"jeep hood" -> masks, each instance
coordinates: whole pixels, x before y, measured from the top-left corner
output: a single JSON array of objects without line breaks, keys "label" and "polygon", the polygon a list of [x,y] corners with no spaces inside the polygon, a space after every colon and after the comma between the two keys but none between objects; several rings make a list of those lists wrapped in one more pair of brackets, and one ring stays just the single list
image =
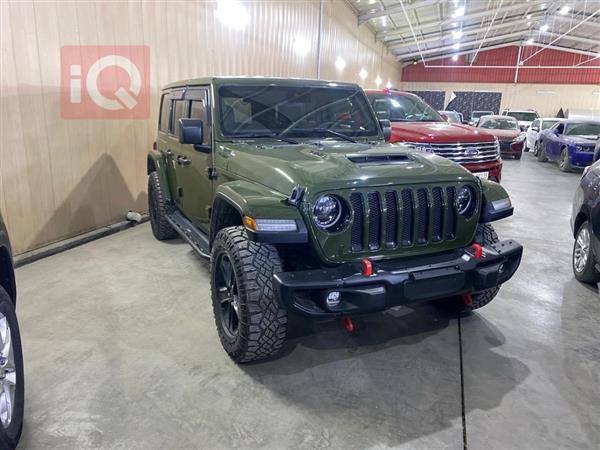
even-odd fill
[{"label": "jeep hood", "polygon": [[435,143],[465,143],[472,142],[493,141],[495,137],[486,131],[466,125],[454,123],[442,122],[392,122],[392,135],[391,142],[412,142]]},{"label": "jeep hood", "polygon": [[411,150],[403,145],[385,144],[376,145],[333,141],[320,141],[320,144],[274,144],[220,143],[217,151],[219,156],[224,158],[226,171],[236,178],[241,178],[262,184],[287,196],[297,184],[303,186],[311,193],[342,189],[391,185],[442,182],[454,182],[460,180],[472,180],[473,176],[467,170],[447,159],[431,154]]}]

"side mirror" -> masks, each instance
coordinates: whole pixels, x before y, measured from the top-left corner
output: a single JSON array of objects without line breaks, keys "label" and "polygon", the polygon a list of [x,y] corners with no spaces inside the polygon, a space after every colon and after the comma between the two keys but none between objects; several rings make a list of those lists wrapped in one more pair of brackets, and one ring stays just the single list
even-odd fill
[{"label": "side mirror", "polygon": [[384,119],[380,120],[379,119],[379,124],[383,132],[384,138],[388,142],[391,137],[392,133],[392,129],[390,120]]},{"label": "side mirror", "polygon": [[195,150],[201,151],[207,153],[211,151],[210,146],[203,145],[203,123],[200,119],[180,118],[179,121],[179,132],[178,139],[180,143],[193,145]]}]

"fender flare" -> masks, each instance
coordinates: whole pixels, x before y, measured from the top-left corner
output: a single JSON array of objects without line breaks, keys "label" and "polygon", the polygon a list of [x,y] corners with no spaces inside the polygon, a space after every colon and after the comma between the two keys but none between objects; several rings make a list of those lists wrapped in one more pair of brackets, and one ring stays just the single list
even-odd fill
[{"label": "fender flare", "polygon": [[167,163],[163,155],[160,152],[152,150],[154,151],[149,152],[147,158],[147,175],[150,175],[151,172],[157,172],[160,184],[163,188],[163,194],[168,202],[172,202],[172,197],[169,189],[169,185],[166,170]]},{"label": "fender flare", "polygon": [[497,183],[486,180],[481,180],[482,190],[482,205],[479,223],[486,223],[502,219],[511,216],[514,211],[510,197],[504,187]]}]

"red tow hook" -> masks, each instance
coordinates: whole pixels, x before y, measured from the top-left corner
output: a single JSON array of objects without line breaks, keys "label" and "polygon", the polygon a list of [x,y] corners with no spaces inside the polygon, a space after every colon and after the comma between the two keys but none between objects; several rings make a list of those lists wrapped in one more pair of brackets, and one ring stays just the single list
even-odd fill
[{"label": "red tow hook", "polygon": [[349,317],[342,317],[341,321],[345,329],[348,333],[352,333],[354,330],[354,324],[351,318]]},{"label": "red tow hook", "polygon": [[474,243],[473,243],[471,247],[474,253],[473,252],[473,256],[477,259],[482,259],[483,257],[483,248],[480,244]]},{"label": "red tow hook", "polygon": [[368,277],[372,276],[373,272],[373,267],[372,263],[368,258],[367,260],[366,258],[361,260],[362,274],[367,277]]},{"label": "red tow hook", "polygon": [[466,306],[471,306],[472,304],[472,297],[470,293],[464,293],[466,294],[462,294],[462,298],[463,302]]}]

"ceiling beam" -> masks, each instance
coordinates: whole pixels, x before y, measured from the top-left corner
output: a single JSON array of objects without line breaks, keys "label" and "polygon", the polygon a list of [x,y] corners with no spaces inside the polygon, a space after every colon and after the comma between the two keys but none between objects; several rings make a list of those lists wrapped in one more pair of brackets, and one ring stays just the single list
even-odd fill
[{"label": "ceiling beam", "polygon": [[[474,48],[468,50],[460,51],[456,51],[430,56],[424,59],[425,62],[429,62],[451,57],[455,55],[459,56],[474,53],[478,50]],[[597,52],[593,52],[562,47],[553,45],[546,48],[550,49],[588,56],[598,56]],[[514,46],[516,46],[522,41],[518,39],[515,39],[510,42],[494,45],[482,47],[481,51],[491,50],[496,49]],[[489,67],[487,66],[468,66],[474,68]],[[403,67],[411,65],[413,63],[404,63]],[[447,65],[442,67],[451,68],[456,66]],[[520,67],[522,68],[532,67],[524,65]],[[441,67],[436,65],[430,66],[426,67]],[[560,66],[567,68],[572,66]]]},{"label": "ceiling beam", "polygon": [[[453,44],[451,45],[443,46],[436,48],[422,50],[419,52],[413,52],[405,54],[396,53],[397,59],[402,60],[413,57],[421,55],[432,54],[437,52],[441,52],[453,49]],[[494,36],[487,39],[488,42],[496,41],[514,38],[519,38],[529,31],[528,30]],[[475,40],[461,43],[461,47],[466,47],[474,45],[479,45],[482,40]]]},{"label": "ceiling beam", "polygon": [[[420,40],[419,43],[423,44],[440,41],[451,36],[451,33],[457,29],[447,29],[442,31],[442,34],[437,33],[430,33],[431,36],[427,35],[425,38]],[[527,19],[520,17],[518,19],[491,26],[490,31],[500,30],[499,29],[512,27],[527,20]],[[489,28],[483,25],[483,27],[467,28],[462,29],[462,37],[477,34]],[[389,50],[394,50],[414,45],[414,42],[405,41],[401,43],[388,45]]]},{"label": "ceiling beam", "polygon": [[[486,9],[487,10],[479,11],[473,13],[467,14],[459,18],[448,17],[440,22],[439,20],[424,22],[419,25],[420,30],[431,28],[437,28],[441,25],[455,21],[460,22],[464,22],[471,19],[481,18],[490,15],[490,11]],[[526,3],[519,2],[515,5],[505,7],[501,12],[506,13],[521,10],[524,12],[520,16],[524,18],[528,7],[532,7],[548,3],[548,1],[538,0]],[[385,32],[379,32],[376,34],[376,38],[385,42],[392,40],[394,36],[411,32],[407,26],[402,28],[386,30]],[[541,10],[537,13],[544,12],[544,10]]]},{"label": "ceiling beam", "polygon": [[[570,17],[558,15],[547,16],[550,20],[557,21],[569,24],[573,24],[576,23],[582,19],[586,19],[587,15],[583,15],[581,16],[577,15],[574,17]],[[600,31],[600,23],[592,22],[586,22],[584,26],[594,28]]]},{"label": "ceiling beam", "polygon": [[[366,13],[360,14],[358,18],[358,24],[360,25],[372,19],[388,16],[392,14],[398,14],[403,12],[402,4],[396,4],[383,9],[373,11]],[[440,0],[420,0],[422,1],[417,1],[410,4],[404,4],[404,9],[408,11],[425,7],[433,6],[441,2]]]}]

